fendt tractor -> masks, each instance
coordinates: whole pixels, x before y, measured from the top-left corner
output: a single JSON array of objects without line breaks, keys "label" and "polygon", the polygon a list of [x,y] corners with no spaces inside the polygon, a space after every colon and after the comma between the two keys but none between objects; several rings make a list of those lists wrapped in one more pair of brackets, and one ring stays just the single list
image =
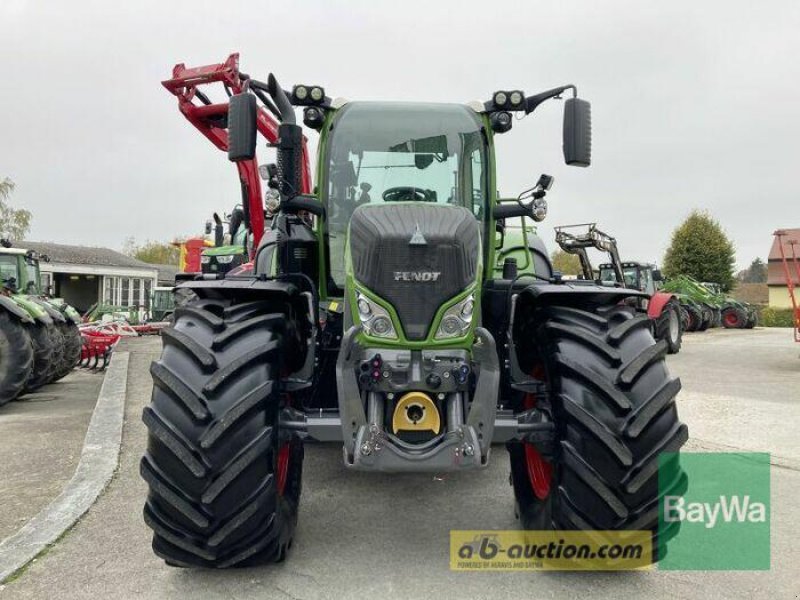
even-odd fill
[{"label": "fendt tractor", "polygon": [[41,289],[39,264],[40,258],[35,252],[15,247],[7,240],[0,240],[0,406],[66,376],[79,360],[81,349],[81,338],[77,327],[81,317],[74,308],[57,298],[45,298],[45,290]]},{"label": "fendt tractor", "polygon": [[[235,92],[223,102],[186,109],[215,118],[214,134],[240,169],[243,185],[255,155],[257,130],[269,129],[276,147],[279,203],[268,231],[263,231],[264,205],[253,201],[245,212],[253,235],[253,272],[248,275],[185,274],[180,284],[198,297],[175,311],[174,326],[163,331],[163,353],[150,367],[155,389],[143,416],[149,439],[140,470],[149,487],[143,518],[153,531],[153,551],[172,566],[225,567],[283,560],[292,542],[301,494],[304,442],[341,442],[346,468],[394,473],[464,471],[486,468],[494,444],[506,444],[517,513],[525,529],[651,530],[657,558],[676,527],[658,530],[659,479],[662,493],[681,494],[687,483],[676,454],[689,435],[674,402],[681,383],[666,370],[666,341],[654,342],[648,319],[623,301],[647,295],[638,290],[560,279],[542,253],[527,248],[524,268],[510,259],[498,275],[492,267],[503,248],[503,224],[510,219],[545,219],[551,176],[512,199],[497,197],[495,136],[509,132],[515,119],[564,94],[563,151],[567,165],[590,166],[590,106],[570,84],[528,96],[519,90],[498,91],[486,102],[447,104],[331,100],[320,85],[297,85],[285,91],[272,74],[265,83],[238,72],[238,60],[192,70],[195,76],[170,82],[188,98],[199,82],[223,81]],[[308,165],[302,128],[296,121],[295,107],[302,107],[304,126],[320,133],[314,192],[303,177]]]}]

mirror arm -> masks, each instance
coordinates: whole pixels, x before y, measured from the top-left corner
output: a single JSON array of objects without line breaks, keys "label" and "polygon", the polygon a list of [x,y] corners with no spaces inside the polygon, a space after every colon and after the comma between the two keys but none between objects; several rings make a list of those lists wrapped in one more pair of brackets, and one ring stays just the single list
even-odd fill
[{"label": "mirror arm", "polygon": [[540,104],[549,99],[558,97],[565,91],[569,89],[573,90],[573,97],[577,97],[577,89],[575,85],[571,84],[566,85],[555,88],[527,97],[525,101],[525,114],[529,114],[535,110]]}]

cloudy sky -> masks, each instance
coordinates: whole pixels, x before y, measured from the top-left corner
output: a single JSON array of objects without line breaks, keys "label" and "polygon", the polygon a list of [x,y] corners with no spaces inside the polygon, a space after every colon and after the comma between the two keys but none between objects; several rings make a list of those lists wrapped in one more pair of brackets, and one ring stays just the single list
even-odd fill
[{"label": "cloudy sky", "polygon": [[494,89],[522,88],[529,93],[572,82],[593,105],[594,163],[590,170],[565,167],[561,155],[561,106],[550,101],[498,141],[500,191],[514,195],[546,172],[557,176],[550,198],[551,213],[540,232],[552,244],[553,225],[594,220],[618,238],[623,256],[660,261],[673,228],[694,208],[710,210],[734,240],[740,267],[756,256],[766,257],[775,227],[800,227],[800,2],[667,1],[447,2],[441,0],[346,2],[320,1],[173,1],[1,0],[0,5],[0,115],[0,177],[9,176],[18,184],[11,202],[34,212],[31,239],[120,248],[128,235],[141,242],[200,232],[211,211],[229,209],[240,196],[234,167],[178,114],[176,102],[160,85],[177,61],[195,65],[222,61],[230,52],[240,51],[243,70],[263,79],[272,70],[286,88],[296,82],[322,83],[330,95],[359,99],[462,101],[487,98]]}]

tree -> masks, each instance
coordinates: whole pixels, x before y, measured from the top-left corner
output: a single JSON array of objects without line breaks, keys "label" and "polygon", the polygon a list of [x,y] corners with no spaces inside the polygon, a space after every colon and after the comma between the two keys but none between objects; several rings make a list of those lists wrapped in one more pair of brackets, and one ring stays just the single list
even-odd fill
[{"label": "tree", "polygon": [[180,249],[170,243],[157,242],[149,240],[142,245],[137,245],[133,237],[128,237],[123,246],[122,252],[127,255],[147,263],[154,264],[161,264],[178,265],[180,258]]},{"label": "tree", "polygon": [[30,212],[24,209],[15,209],[5,202],[8,198],[16,186],[10,178],[5,178],[0,181],[0,237],[15,240],[23,240],[29,231],[32,216]]},{"label": "tree", "polygon": [[717,221],[707,213],[694,210],[682,224],[673,231],[671,243],[666,252],[663,263],[663,273],[669,278],[681,275],[688,275],[700,281],[708,281],[720,284],[724,291],[730,290],[734,282],[733,271],[735,248]]},{"label": "tree", "polygon": [[759,258],[755,258],[747,269],[740,271],[737,275],[738,281],[742,283],[766,283],[767,279],[767,265]]},{"label": "tree", "polygon": [[564,275],[572,275],[576,276],[582,274],[582,270],[580,260],[577,255],[571,254],[564,251],[564,250],[559,249],[552,252],[551,259],[554,270],[559,271]]}]

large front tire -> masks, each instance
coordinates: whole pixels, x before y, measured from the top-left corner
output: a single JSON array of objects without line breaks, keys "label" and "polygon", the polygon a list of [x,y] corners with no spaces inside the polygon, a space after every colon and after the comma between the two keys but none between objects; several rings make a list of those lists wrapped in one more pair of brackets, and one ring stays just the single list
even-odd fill
[{"label": "large front tire", "polygon": [[195,300],[175,310],[175,326],[161,331],[164,347],[161,358],[150,366],[154,384],[151,404],[144,409],[143,419],[149,431],[147,451],[141,462],[141,474],[150,486],[144,513],[145,522],[154,530],[153,550],[168,563],[176,566],[225,568],[282,560],[290,547],[296,523],[301,486],[303,447],[300,440],[282,436],[277,418],[281,403],[279,379],[283,361],[286,320],[283,314],[271,313],[262,301],[239,304],[217,300]]},{"label": "large front tire", "polygon": [[34,357],[34,351],[32,342],[28,332],[23,325],[4,311],[0,311],[0,406],[18,397],[23,391],[33,371]]},{"label": "large front tire", "polygon": [[550,466],[552,482],[543,489],[528,461],[537,454],[523,451],[525,444],[510,444],[511,477],[522,526],[527,529],[630,530],[651,530],[656,561],[663,553],[658,546],[676,534],[677,527],[658,533],[658,501],[661,493],[681,494],[688,484],[676,458],[659,466],[659,456],[670,451],[676,453],[689,437],[687,427],[678,420],[675,398],[680,388],[679,380],[670,376],[665,365],[666,342],[653,343],[648,319],[623,306],[593,311],[564,307],[546,307],[535,310],[516,334],[520,340],[532,340],[520,360],[525,372],[540,372],[548,387],[548,395],[538,400],[540,407],[550,413],[556,425],[556,446]]}]

